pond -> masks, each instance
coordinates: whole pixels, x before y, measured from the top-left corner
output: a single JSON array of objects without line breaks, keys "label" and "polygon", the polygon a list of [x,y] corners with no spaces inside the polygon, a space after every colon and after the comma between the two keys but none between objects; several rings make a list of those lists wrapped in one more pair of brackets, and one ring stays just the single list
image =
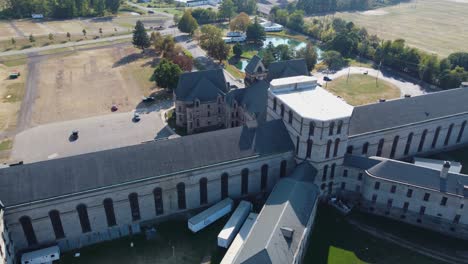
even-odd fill
[{"label": "pond", "polygon": [[[297,51],[301,49],[306,47],[307,43],[306,42],[298,41],[298,40],[286,37],[268,36],[267,36],[263,46],[262,48],[266,48],[269,43],[271,42],[275,47],[282,44],[285,44],[289,46],[294,50]],[[235,66],[241,71],[244,72],[249,60],[245,59],[241,59]],[[322,50],[316,46],[315,47],[318,57],[318,63],[319,61],[320,63],[321,59]],[[259,54],[261,55],[261,50],[259,50]]]}]

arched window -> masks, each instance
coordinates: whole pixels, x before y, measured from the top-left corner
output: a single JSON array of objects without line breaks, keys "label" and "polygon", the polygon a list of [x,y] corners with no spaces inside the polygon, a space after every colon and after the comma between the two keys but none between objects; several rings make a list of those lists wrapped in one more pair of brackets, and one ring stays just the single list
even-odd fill
[{"label": "arched window", "polygon": [[336,168],[336,164],[334,162],[331,166],[330,175],[330,179],[334,179],[335,172]]},{"label": "arched window", "polygon": [[201,178],[199,182],[200,192],[200,205],[203,205],[208,203],[207,185],[207,180],[204,176],[203,178]]},{"label": "arched window", "polygon": [[352,154],[353,152],[353,146],[351,145],[347,147],[347,154]]},{"label": "arched window", "polygon": [[445,146],[447,146],[450,140],[451,135],[454,125],[455,124],[451,124],[449,127],[444,143]]},{"label": "arched window", "polygon": [[435,148],[437,144],[438,138],[440,133],[441,127],[439,127],[441,126],[437,127],[435,132],[433,140],[431,146],[431,148]]},{"label": "arched window", "polygon": [[427,131],[428,133],[427,129],[425,129],[422,134],[418,148],[418,152],[421,152],[423,149],[425,141],[426,135],[427,137]]},{"label": "arched window", "polygon": [[104,207],[107,221],[107,223],[109,227],[114,226],[116,225],[116,221],[115,214],[114,210],[113,203],[112,199],[108,198],[105,198],[103,202]]},{"label": "arched window", "polygon": [[182,182],[181,182],[177,184],[177,190],[178,204],[178,208],[182,210],[182,209],[186,209],[186,203],[185,188],[185,184]]},{"label": "arched window", "polygon": [[314,122],[310,122],[309,125],[309,136],[313,136],[314,134],[315,128],[315,124]]},{"label": "arched window", "polygon": [[241,171],[241,194],[243,195],[247,195],[248,193],[248,189],[249,173],[249,169],[246,168]]},{"label": "arched window", "polygon": [[390,155],[390,158],[394,158],[395,156],[396,151],[398,144],[399,140],[399,136],[397,136],[399,135],[395,136],[393,141]]},{"label": "arched window", "polygon": [[89,219],[86,205],[82,204],[79,204],[76,209],[77,209],[78,214],[82,230],[83,233],[86,233],[91,231],[91,227]]},{"label": "arched window", "polygon": [[[154,201],[155,205],[155,209],[156,215],[160,215],[164,214],[163,198],[162,189],[163,188],[157,187],[153,190]],[[184,197],[185,195],[185,187],[184,189]],[[181,208],[179,207],[179,209],[183,209]],[[178,190],[179,192],[179,189]]]},{"label": "arched window", "polygon": [[337,130],[337,134],[341,134],[343,123],[343,122],[341,119],[338,123]]},{"label": "arched window", "polygon": [[128,197],[130,205],[132,220],[135,221],[140,220],[140,211],[138,198],[138,194],[136,193],[130,193]]},{"label": "arched window", "polygon": [[281,104],[281,117],[284,118],[284,114],[285,110],[284,104]]},{"label": "arched window", "polygon": [[49,213],[49,215],[56,239],[61,239],[65,237],[65,236],[62,223],[61,221],[60,214],[58,210],[51,210]]},{"label": "arched window", "polygon": [[410,133],[408,136],[405,148],[404,153],[405,156],[409,154],[410,149],[413,137],[413,133]]},{"label": "arched window", "polygon": [[336,157],[338,153],[339,148],[340,140],[338,137],[336,140],[335,138],[335,143],[334,148],[333,157]]},{"label": "arched window", "polygon": [[330,154],[331,144],[332,146],[332,140],[328,140],[326,149],[326,153],[325,158],[329,158]]},{"label": "arched window", "polygon": [[265,191],[267,189],[268,179],[268,172],[269,166],[267,164],[263,164],[261,168],[261,191]]},{"label": "arched window", "polygon": [[366,155],[368,152],[369,143],[367,142],[366,141],[363,145],[362,152],[363,155]]},{"label": "arched window", "polygon": [[280,167],[280,177],[282,178],[286,176],[287,170],[287,162],[288,161],[284,160],[282,162],[281,160]]},{"label": "arched window", "polygon": [[329,136],[333,135],[334,127],[335,123],[333,122],[331,122],[329,128]]},{"label": "arched window", "polygon": [[288,123],[291,124],[292,124],[293,118],[293,111],[291,110],[289,110],[288,115]]},{"label": "arched window", "polygon": [[307,142],[307,147],[306,158],[311,158],[311,154],[312,150],[313,142],[310,138]]},{"label": "arched window", "polygon": [[378,144],[377,153],[376,151],[376,156],[381,156],[382,154],[382,152],[384,144],[384,139],[380,139],[379,143]]},{"label": "arched window", "polygon": [[229,177],[227,173],[223,173],[221,176],[221,199],[224,199],[228,197],[228,179]]},{"label": "arched window", "polygon": [[296,138],[296,155],[300,154],[299,153],[300,143],[300,139],[298,135]]},{"label": "arched window", "polygon": [[461,141],[464,131],[467,121],[464,121],[461,126],[459,133],[457,137],[457,143],[459,143]]},{"label": "arched window", "polygon": [[37,239],[32,225],[31,218],[28,216],[22,216],[19,220],[19,221],[21,225],[27,241],[29,246],[36,245],[37,243]]},{"label": "arched window", "polygon": [[273,99],[273,110],[276,111],[277,107],[277,100],[275,96]]},{"label": "arched window", "polygon": [[326,181],[328,169],[328,165],[325,165],[323,168],[322,181]]}]

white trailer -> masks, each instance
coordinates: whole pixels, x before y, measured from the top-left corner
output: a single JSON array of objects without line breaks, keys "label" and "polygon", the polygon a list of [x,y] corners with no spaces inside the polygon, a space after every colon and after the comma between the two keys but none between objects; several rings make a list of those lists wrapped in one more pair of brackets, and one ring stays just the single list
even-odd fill
[{"label": "white trailer", "polygon": [[258,214],[254,213],[250,213],[241,228],[239,232],[233,241],[222,260],[219,264],[229,264],[233,263],[239,251],[242,247],[244,243],[258,216]]},{"label": "white trailer", "polygon": [[24,264],[52,264],[54,260],[59,260],[60,256],[60,248],[57,246],[53,246],[51,247],[45,248],[22,254],[21,259],[21,263]]},{"label": "white trailer", "polygon": [[225,248],[228,248],[232,241],[235,237],[242,225],[252,209],[252,203],[245,201],[241,201],[236,209],[230,218],[221,231],[218,236],[218,246]]},{"label": "white trailer", "polygon": [[191,231],[195,233],[199,231],[212,223],[227,214],[231,212],[233,207],[233,199],[227,198],[214,205],[202,212],[196,215],[188,220],[188,227]]}]

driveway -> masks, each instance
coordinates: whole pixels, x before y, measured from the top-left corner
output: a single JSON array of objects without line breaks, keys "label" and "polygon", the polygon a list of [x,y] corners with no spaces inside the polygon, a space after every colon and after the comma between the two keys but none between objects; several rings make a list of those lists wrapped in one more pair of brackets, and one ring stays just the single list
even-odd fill
[{"label": "driveway", "polygon": [[[167,129],[165,123],[161,117],[162,110],[169,108],[171,104],[169,102],[156,109],[136,109],[142,119],[138,122],[133,122],[132,119],[134,112],[116,113],[101,116],[42,125],[26,130],[16,135],[11,155],[11,161],[23,161],[27,163],[76,155],[133,145],[152,140],[166,138],[172,135],[171,130]],[[75,142],[69,139],[72,130],[79,130],[79,137]]]},{"label": "driveway", "polygon": [[362,74],[367,71],[369,76],[378,77],[378,79],[386,81],[394,85],[399,88],[402,97],[406,94],[413,96],[422,95],[430,92],[419,85],[405,80],[396,76],[394,76],[389,73],[384,73],[375,69],[362,67],[348,67],[336,72],[332,74],[325,74],[321,72],[315,73],[314,76],[318,78],[318,82],[323,85],[326,83],[323,79],[324,76],[328,76],[329,78],[334,79],[342,76],[346,76],[349,71],[349,74]]}]

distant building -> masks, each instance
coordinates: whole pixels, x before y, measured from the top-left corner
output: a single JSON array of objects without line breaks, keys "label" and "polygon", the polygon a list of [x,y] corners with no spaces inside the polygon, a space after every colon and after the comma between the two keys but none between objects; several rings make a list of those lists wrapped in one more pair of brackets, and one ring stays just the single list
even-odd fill
[{"label": "distant building", "polygon": [[266,79],[267,74],[268,72],[262,61],[262,60],[258,55],[254,55],[245,68],[245,72],[246,76],[244,80],[246,85],[252,84],[253,83],[257,81]]},{"label": "distant building", "polygon": [[44,15],[42,14],[33,14],[30,16],[34,19],[43,19],[44,17]]},{"label": "distant building", "polygon": [[283,30],[285,28],[281,25],[270,21],[265,21],[267,22],[263,22],[259,24],[264,28],[265,32],[279,32]]}]

